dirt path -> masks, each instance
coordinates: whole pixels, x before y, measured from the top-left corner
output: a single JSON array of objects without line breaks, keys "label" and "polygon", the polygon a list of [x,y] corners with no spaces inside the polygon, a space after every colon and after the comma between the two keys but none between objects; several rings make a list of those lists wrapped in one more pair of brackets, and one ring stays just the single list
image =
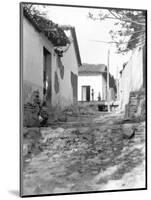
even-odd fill
[{"label": "dirt path", "polygon": [[30,157],[32,158],[25,158],[25,163],[23,179],[24,189],[24,194],[28,195],[39,194],[61,193],[95,191],[119,189],[141,188],[145,188],[145,168],[144,163],[145,153],[145,143],[144,122],[140,123],[131,123],[132,126],[136,126],[137,128],[135,135],[132,139],[123,139],[123,131],[121,122],[122,116],[119,114],[109,114],[111,115],[98,116],[92,119],[88,126],[81,126],[73,128],[62,128],[62,127],[53,129],[48,127],[41,129],[42,137],[40,141],[40,152]]}]

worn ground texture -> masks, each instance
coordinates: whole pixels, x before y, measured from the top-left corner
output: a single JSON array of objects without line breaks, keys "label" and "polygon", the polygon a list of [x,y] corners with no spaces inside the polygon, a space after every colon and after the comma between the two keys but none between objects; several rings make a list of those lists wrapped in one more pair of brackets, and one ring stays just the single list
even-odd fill
[{"label": "worn ground texture", "polygon": [[[80,192],[125,189],[136,188],[145,188],[145,126],[144,122],[133,122],[129,121],[127,122],[122,120],[123,116],[120,114],[103,114],[101,113],[89,118],[85,118],[72,122],[68,122],[58,125],[40,129],[39,136],[35,143],[31,148],[31,153],[27,152],[26,147],[29,142],[28,136],[26,139],[24,146],[24,151],[23,184],[23,191],[24,195],[45,194],[65,193]],[[127,137],[135,127],[135,135],[130,139]]]}]

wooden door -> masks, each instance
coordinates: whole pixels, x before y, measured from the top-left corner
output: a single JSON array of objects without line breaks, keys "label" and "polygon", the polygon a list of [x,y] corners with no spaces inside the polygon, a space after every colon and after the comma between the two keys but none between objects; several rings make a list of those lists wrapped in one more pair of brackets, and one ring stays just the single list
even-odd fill
[{"label": "wooden door", "polygon": [[90,86],[82,86],[82,101],[90,101]]}]

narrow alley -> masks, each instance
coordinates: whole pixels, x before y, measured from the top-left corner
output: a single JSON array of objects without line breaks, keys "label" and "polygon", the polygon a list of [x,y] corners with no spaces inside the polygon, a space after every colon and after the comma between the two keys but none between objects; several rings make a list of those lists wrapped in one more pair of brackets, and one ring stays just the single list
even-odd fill
[{"label": "narrow alley", "polygon": [[146,130],[147,107],[146,85],[147,73],[146,52],[146,22],[147,12],[144,10],[132,10],[116,8],[98,8],[100,9],[75,6],[38,5],[27,3],[22,3],[21,7],[22,21],[21,41],[23,54],[21,70],[21,110],[20,165],[21,177],[20,192],[21,196],[36,196],[41,195],[83,193],[91,192],[131,190],[138,189],[138,190],[147,189],[146,151],[147,145]]}]

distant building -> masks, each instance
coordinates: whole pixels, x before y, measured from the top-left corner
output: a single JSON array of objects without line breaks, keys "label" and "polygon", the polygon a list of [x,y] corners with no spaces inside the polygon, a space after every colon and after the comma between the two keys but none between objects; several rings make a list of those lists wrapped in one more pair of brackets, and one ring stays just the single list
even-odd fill
[{"label": "distant building", "polygon": [[[76,37],[76,33],[74,27],[61,27],[56,24],[55,23],[40,16],[34,17],[29,13],[27,9],[24,9],[23,22],[23,81],[23,98],[24,104],[30,101],[31,96],[35,90],[39,90],[41,100],[46,101],[47,104],[54,106],[58,106],[62,107],[68,106],[72,104],[77,100],[78,74],[78,68],[81,64],[80,54]],[[68,32],[68,34],[65,33]]]},{"label": "distant building", "polygon": [[79,67],[78,86],[78,101],[91,101],[106,100],[107,96],[107,90],[106,92],[107,86],[106,78],[105,74],[107,73],[106,68],[107,67],[103,64],[95,65],[87,64],[83,64],[82,67]]}]

